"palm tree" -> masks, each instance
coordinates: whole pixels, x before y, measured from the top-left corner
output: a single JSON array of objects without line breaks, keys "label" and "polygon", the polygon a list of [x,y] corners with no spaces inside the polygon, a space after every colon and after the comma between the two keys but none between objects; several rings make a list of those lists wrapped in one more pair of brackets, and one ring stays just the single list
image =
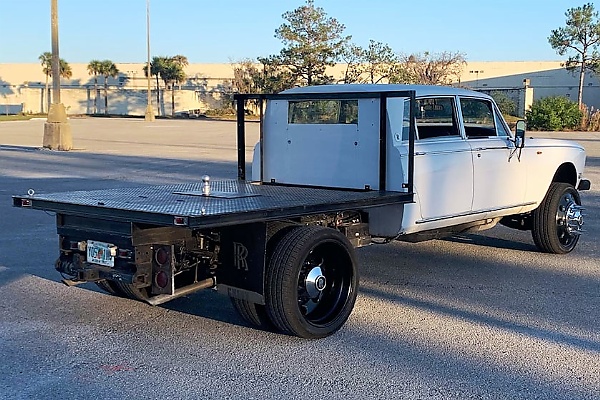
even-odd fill
[{"label": "palm tree", "polygon": [[[50,99],[48,85],[49,77],[53,76],[52,75],[52,52],[44,52],[37,58],[40,60],[43,70],[46,77],[45,84],[45,92],[47,100],[48,108],[49,110],[50,103]],[[72,74],[72,70],[70,65],[65,60],[61,58],[59,61],[60,69],[60,76],[67,79],[71,78]],[[42,105],[42,112],[44,111]]]},{"label": "palm tree", "polygon": [[172,108],[172,116],[174,116],[175,101],[174,98],[174,89],[175,83],[181,83],[185,82],[186,76],[183,68],[189,65],[187,57],[180,55],[174,55],[170,60],[173,65],[170,69],[171,92]]},{"label": "palm tree", "polygon": [[165,85],[171,85],[171,104],[172,102],[171,116],[174,116],[175,110],[174,88],[176,83],[180,83],[185,81],[186,76],[182,66],[171,60],[167,65],[165,69],[162,74],[162,77],[165,82]]},{"label": "palm tree", "polygon": [[[46,97],[48,106],[49,108],[49,96],[48,85],[49,77],[51,76],[52,68],[51,66],[52,54],[51,52],[43,52],[38,58],[40,61],[46,78],[45,81],[45,88],[44,93]],[[42,112],[44,112],[43,105],[42,101]]]},{"label": "palm tree", "polygon": [[189,64],[187,57],[186,57],[182,55],[176,55],[170,58],[173,63],[183,68],[184,67],[188,66]]},{"label": "palm tree", "polygon": [[108,115],[108,78],[110,77],[114,78],[119,75],[119,71],[115,64],[110,60],[105,60],[100,62],[100,68],[99,73],[104,76],[104,90],[105,104],[104,113]]},{"label": "palm tree", "polygon": [[[188,58],[182,55],[178,55],[171,57],[162,57],[154,56],[150,63],[150,76],[156,76],[157,100],[158,110],[160,115],[160,85],[159,78],[163,80],[165,84],[165,87],[171,86],[172,113],[170,114],[174,115],[174,87],[175,83],[180,83],[185,81],[186,76],[183,68],[189,64],[187,59]],[[146,77],[148,76],[147,68],[145,65],[143,69]]]},{"label": "palm tree", "polygon": [[70,79],[72,76],[72,69],[70,65],[64,59],[60,59],[59,65],[60,71],[60,77],[67,79]]},{"label": "palm tree", "polygon": [[88,73],[91,75],[94,75],[94,91],[95,95],[94,100],[94,114],[97,114],[98,88],[97,85],[98,78],[97,80],[99,73],[100,75],[101,67],[101,62],[98,60],[91,60],[87,66]]},{"label": "palm tree", "polygon": [[[150,76],[155,76],[156,78],[157,101],[158,115],[160,115],[160,94],[159,77],[161,77],[166,68],[166,64],[169,57],[164,57],[156,56],[151,59],[150,65]],[[143,70],[146,77],[148,76],[147,66],[144,66]]]}]

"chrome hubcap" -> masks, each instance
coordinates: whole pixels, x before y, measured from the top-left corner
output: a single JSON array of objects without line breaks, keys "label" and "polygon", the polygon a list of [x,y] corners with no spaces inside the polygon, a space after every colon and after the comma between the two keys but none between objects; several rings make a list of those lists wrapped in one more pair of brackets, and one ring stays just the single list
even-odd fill
[{"label": "chrome hubcap", "polygon": [[310,297],[310,298],[314,299],[318,298],[327,285],[327,282],[325,277],[320,266],[316,266],[310,270],[305,279],[305,285],[306,291]]},{"label": "chrome hubcap", "polygon": [[584,223],[583,219],[583,215],[582,211],[585,209],[583,207],[573,203],[571,203],[566,213],[566,228],[569,233],[572,234],[578,235],[582,233],[582,228]]},{"label": "chrome hubcap", "polygon": [[579,235],[583,232],[582,228],[584,223],[583,216],[583,212],[584,208],[576,203],[574,199],[570,194],[564,200],[565,204],[561,204],[558,215],[558,223],[563,227],[567,234],[572,235]]}]

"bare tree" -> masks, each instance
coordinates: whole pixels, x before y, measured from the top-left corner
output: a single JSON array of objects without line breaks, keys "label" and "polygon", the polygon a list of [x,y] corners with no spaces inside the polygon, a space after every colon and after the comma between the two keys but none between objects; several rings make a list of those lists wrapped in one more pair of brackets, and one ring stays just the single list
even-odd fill
[{"label": "bare tree", "polygon": [[435,85],[441,85],[450,84],[459,77],[466,63],[464,54],[457,52],[450,52],[434,53],[424,52],[401,57],[402,62],[401,66],[390,80],[393,83],[413,83]]},{"label": "bare tree", "polygon": [[231,64],[232,66],[234,76],[232,82],[232,86],[237,93],[242,93],[246,94],[253,93],[258,93],[261,91],[260,84],[260,79],[261,73],[258,64],[249,59],[245,59]]},{"label": "bare tree", "polygon": [[232,67],[234,72],[234,77],[231,83],[234,90],[239,93],[276,93],[291,88],[295,86],[295,77],[287,66],[281,64],[281,60],[276,55],[264,58],[258,58],[258,63],[248,59],[240,61],[236,63],[232,63]]}]

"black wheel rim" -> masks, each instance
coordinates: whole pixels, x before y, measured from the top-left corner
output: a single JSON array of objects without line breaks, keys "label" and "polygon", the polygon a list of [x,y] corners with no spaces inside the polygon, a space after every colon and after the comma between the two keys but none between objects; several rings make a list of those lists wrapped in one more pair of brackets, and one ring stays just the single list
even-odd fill
[{"label": "black wheel rim", "polygon": [[556,223],[558,240],[563,248],[568,249],[574,246],[578,242],[581,227],[583,224],[583,218],[581,212],[581,207],[572,192],[568,191],[561,196],[556,215]]},{"label": "black wheel rim", "polygon": [[314,248],[305,259],[300,269],[298,277],[298,305],[300,313],[307,322],[315,326],[323,326],[335,320],[345,305],[353,290],[352,284],[353,278],[352,261],[345,248],[336,243],[322,243]]}]

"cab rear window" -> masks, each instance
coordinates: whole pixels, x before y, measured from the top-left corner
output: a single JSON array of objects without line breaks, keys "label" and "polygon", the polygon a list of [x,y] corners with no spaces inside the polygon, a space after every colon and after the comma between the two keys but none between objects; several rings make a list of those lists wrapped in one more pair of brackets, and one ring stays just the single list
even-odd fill
[{"label": "cab rear window", "polygon": [[303,100],[301,101],[290,101],[288,108],[288,124],[358,124],[358,100]]}]

